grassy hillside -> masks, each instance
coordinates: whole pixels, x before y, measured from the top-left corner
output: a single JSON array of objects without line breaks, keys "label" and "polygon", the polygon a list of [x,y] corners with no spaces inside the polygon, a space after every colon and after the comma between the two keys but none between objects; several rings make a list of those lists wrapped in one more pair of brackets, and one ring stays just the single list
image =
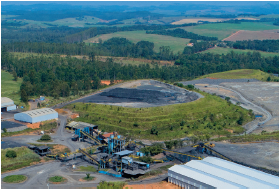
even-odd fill
[{"label": "grassy hillside", "polygon": [[20,96],[19,92],[20,90],[20,86],[22,82],[22,79],[20,78],[16,81],[13,80],[13,75],[5,71],[1,70],[1,97],[7,97],[12,99],[15,103],[15,104],[19,104],[20,102]]},{"label": "grassy hillside", "polygon": [[209,49],[205,51],[201,52],[202,53],[208,53],[223,54],[227,54],[231,52],[232,51],[234,51],[236,53],[245,53],[245,54],[249,52],[252,53],[255,51],[255,52],[259,52],[263,57],[270,57],[279,56],[279,53],[275,53],[259,51],[255,50],[245,50],[229,48],[216,47],[216,48]]},{"label": "grassy hillside", "polygon": [[[137,139],[167,140],[180,138],[188,136],[198,135],[199,136],[208,135],[210,136],[219,134],[224,135],[228,134],[227,129],[232,129],[235,133],[239,133],[243,131],[243,128],[236,123],[242,114],[245,122],[252,120],[248,110],[245,110],[238,106],[230,105],[224,100],[218,97],[201,92],[200,93],[206,97],[193,102],[159,107],[143,108],[129,108],[89,103],[85,104],[81,103],[77,103],[66,106],[67,108],[80,113],[80,117],[75,120],[91,123],[98,125],[100,129],[108,132],[117,131],[122,135],[131,136]],[[158,131],[158,135],[150,133],[152,128]]]},{"label": "grassy hillside", "polygon": [[143,40],[153,42],[155,47],[154,48],[155,52],[159,52],[159,47],[164,46],[170,46],[171,50],[173,50],[175,53],[179,51],[182,52],[184,49],[186,45],[190,40],[190,39],[177,38],[175,37],[167,36],[152,34],[148,34],[147,35],[145,31],[129,31],[125,32],[119,32],[97,36],[96,37],[85,40],[85,42],[89,42],[96,41],[100,38],[104,41],[105,41],[113,37],[119,37],[126,38],[131,41],[135,43],[136,43]]},{"label": "grassy hillside", "polygon": [[272,79],[273,77],[269,74],[259,70],[247,69],[241,69],[239,70],[234,70],[217,73],[210,74],[202,76],[196,79],[199,79],[208,77],[224,79],[231,79],[252,78],[260,80],[266,81],[266,80],[270,75]]},{"label": "grassy hillside", "polygon": [[270,22],[242,22],[241,24],[225,23],[219,23],[205,24],[196,26],[186,27],[182,27],[184,30],[195,33],[201,35],[213,37],[218,37],[219,41],[229,36],[235,32],[239,30],[248,30],[252,31],[267,30],[279,29],[279,26],[272,25],[274,24]]}]

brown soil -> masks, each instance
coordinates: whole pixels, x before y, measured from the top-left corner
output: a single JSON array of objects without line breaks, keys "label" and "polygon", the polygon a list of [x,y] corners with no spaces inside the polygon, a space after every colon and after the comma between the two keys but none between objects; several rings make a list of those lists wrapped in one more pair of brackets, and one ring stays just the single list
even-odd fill
[{"label": "brown soil", "polygon": [[29,128],[35,129],[40,128],[40,126],[41,122],[36,123],[30,124],[25,125]]},{"label": "brown soil", "polygon": [[[79,179],[80,182],[88,182],[88,181],[83,179],[84,178]],[[89,181],[94,181],[96,179],[97,178],[95,178]]]},{"label": "brown soil", "polygon": [[63,184],[67,182],[67,179],[65,178],[64,177],[62,182],[50,182],[49,180],[49,183],[54,184]]},{"label": "brown soil", "polygon": [[152,157],[154,159],[160,159],[164,157],[164,154],[162,153],[159,154]]},{"label": "brown soil", "polygon": [[180,187],[176,185],[163,181],[161,182],[154,183],[148,184],[142,184],[130,185],[126,185],[122,188],[124,189],[128,188],[129,189],[180,189]]},{"label": "brown soil", "polygon": [[69,147],[62,145],[58,144],[52,147],[54,148],[50,151],[54,154],[58,153],[61,152],[62,152],[67,148]]},{"label": "brown soil", "polygon": [[56,109],[54,110],[60,114],[68,114],[68,112],[63,109],[57,109],[59,108]]}]

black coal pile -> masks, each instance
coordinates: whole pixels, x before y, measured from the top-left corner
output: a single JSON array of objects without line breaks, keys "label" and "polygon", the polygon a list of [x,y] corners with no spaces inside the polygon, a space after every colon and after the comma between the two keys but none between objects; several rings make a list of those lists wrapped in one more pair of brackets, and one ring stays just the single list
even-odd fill
[{"label": "black coal pile", "polygon": [[104,92],[99,95],[104,96],[118,98],[133,99],[138,102],[157,103],[162,103],[162,101],[168,102],[166,98],[171,97],[175,97],[175,93],[165,92],[158,91],[154,90],[144,90],[132,89],[120,88],[116,88],[114,89],[113,89],[108,92]]},{"label": "black coal pile", "polygon": [[134,89],[120,88],[116,88],[106,92],[104,92],[99,95],[104,96],[116,98],[131,99],[132,99],[136,101],[137,102],[144,102],[156,104],[157,103],[161,103],[159,104],[165,103],[167,104],[174,101],[177,102],[189,102],[198,99],[197,95],[191,92],[182,92],[184,93],[174,91],[158,90],[152,90]]}]

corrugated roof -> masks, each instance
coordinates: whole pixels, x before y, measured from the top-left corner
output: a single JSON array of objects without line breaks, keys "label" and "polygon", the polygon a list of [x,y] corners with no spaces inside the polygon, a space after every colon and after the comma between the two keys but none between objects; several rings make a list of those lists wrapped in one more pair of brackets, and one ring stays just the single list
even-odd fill
[{"label": "corrugated roof", "polygon": [[198,170],[187,166],[185,165],[174,165],[173,167],[169,168],[169,170],[182,175],[187,176],[192,179],[196,180],[209,185],[215,187],[219,189],[245,189],[246,187],[229,181],[224,179],[219,178],[215,176]]},{"label": "corrugated roof", "polygon": [[194,160],[185,164],[189,167],[197,169],[206,173],[211,174],[218,177],[244,186],[248,188],[255,189],[263,189],[278,188],[276,185],[260,180],[250,176],[247,174],[245,175],[232,170],[215,165],[201,160],[197,161],[198,160]]},{"label": "corrugated roof", "polygon": [[121,151],[113,154],[117,155],[121,155],[119,156],[126,155],[134,153],[132,152],[134,151],[124,150],[125,151]]},{"label": "corrugated roof", "polygon": [[214,164],[218,166],[232,170],[242,174],[248,175],[257,179],[279,186],[279,177],[256,170],[251,168],[247,167],[231,162],[218,158],[212,157],[208,157],[202,160],[213,164]]},{"label": "corrugated roof", "polygon": [[101,135],[106,138],[110,137],[110,135],[113,135],[113,132],[109,133],[108,133]]},{"label": "corrugated roof", "polygon": [[44,116],[42,115],[47,115],[55,113],[57,113],[56,111],[50,108],[40,108],[42,109],[30,110],[32,111],[21,112],[28,115],[33,118],[35,117]]},{"label": "corrugated roof", "polygon": [[6,103],[10,103],[11,101],[13,105],[13,100],[12,100],[9,98],[5,97],[1,97],[1,104]]},{"label": "corrugated roof", "polygon": [[279,184],[279,178],[275,176],[253,169],[231,162],[219,158],[213,157],[208,157],[202,160],[193,160],[189,162],[184,165],[176,165],[168,169],[177,173],[217,188],[227,189],[232,188],[267,189],[279,189],[278,182]]}]

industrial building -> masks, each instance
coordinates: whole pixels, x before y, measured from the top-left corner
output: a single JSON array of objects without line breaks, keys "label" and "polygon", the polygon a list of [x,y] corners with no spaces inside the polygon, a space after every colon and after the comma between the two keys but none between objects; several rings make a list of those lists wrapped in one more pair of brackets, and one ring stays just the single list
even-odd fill
[{"label": "industrial building", "polygon": [[17,109],[16,108],[16,104],[15,106],[14,101],[9,98],[5,97],[1,97],[1,112],[9,111]]},{"label": "industrial building", "polygon": [[14,115],[14,119],[20,121],[31,123],[35,123],[48,120],[57,119],[58,119],[58,113],[54,110],[50,108],[43,108],[41,109],[37,109],[35,110],[18,113]]},{"label": "industrial building", "polygon": [[247,167],[228,161],[219,158],[213,157],[208,157],[202,160],[193,160],[189,162],[184,165],[176,165],[168,169],[168,181],[186,189],[251,189],[279,189],[279,178],[275,176]]}]

